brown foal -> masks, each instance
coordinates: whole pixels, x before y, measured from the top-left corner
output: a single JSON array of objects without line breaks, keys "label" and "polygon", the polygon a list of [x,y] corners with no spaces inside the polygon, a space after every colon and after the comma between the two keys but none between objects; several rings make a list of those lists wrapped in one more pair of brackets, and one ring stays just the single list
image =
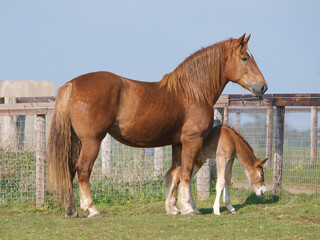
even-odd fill
[{"label": "brown foal", "polygon": [[[250,146],[241,135],[231,128],[227,126],[220,126],[213,128],[209,135],[203,143],[203,146],[196,158],[191,180],[208,158],[216,158],[217,173],[216,196],[214,207],[213,205],[214,214],[220,215],[220,198],[223,189],[223,199],[229,212],[236,212],[230,202],[229,187],[231,182],[232,172],[232,167],[235,157],[237,157],[244,168],[247,176],[258,196],[263,195],[266,191],[265,187],[264,176],[262,165],[268,160],[266,159],[260,160],[256,158],[252,149]],[[167,213],[176,215],[181,213],[176,206],[176,194],[181,175],[181,169],[180,162],[174,157],[171,168],[166,172],[166,194],[167,196],[165,205]],[[195,214],[201,214],[199,210],[197,209],[191,194],[191,187],[190,189],[190,200]]]}]

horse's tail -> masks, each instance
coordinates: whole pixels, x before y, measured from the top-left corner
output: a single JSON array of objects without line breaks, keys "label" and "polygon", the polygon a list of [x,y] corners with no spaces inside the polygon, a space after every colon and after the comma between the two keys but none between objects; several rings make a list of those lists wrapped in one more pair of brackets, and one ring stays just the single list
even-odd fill
[{"label": "horse's tail", "polygon": [[59,88],[56,99],[54,114],[53,115],[50,130],[47,146],[46,156],[47,164],[47,184],[49,191],[50,189],[55,196],[61,197],[63,204],[66,198],[70,197],[73,193],[72,181],[74,176],[74,168],[76,160],[79,154],[80,142],[72,129],[69,111],[69,101],[72,88],[72,83],[68,83]]}]

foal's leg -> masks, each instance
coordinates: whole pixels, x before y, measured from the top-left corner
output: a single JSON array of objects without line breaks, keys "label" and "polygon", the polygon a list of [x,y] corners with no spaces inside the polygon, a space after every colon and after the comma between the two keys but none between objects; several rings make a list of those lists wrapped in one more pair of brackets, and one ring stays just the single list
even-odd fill
[{"label": "foal's leg", "polygon": [[99,151],[100,143],[98,140],[94,140],[90,139],[90,140],[82,140],[82,146],[79,158],[76,164],[76,169],[78,176],[79,187],[80,201],[80,206],[84,214],[89,218],[99,214],[98,210],[95,208],[91,194],[89,180],[94,162],[97,156]]},{"label": "foal's leg", "polygon": [[226,164],[224,158],[220,156],[216,156],[217,175],[216,192],[216,196],[214,204],[213,209],[215,215],[221,215],[220,212],[220,201],[222,190],[224,189],[225,183],[225,172]]},{"label": "foal's leg", "polygon": [[191,197],[190,188],[192,171],[194,166],[196,156],[200,150],[202,146],[203,141],[201,137],[197,138],[189,139],[184,139],[182,142],[182,149],[181,170],[181,174],[180,185],[179,196],[178,201],[181,213],[182,214],[195,214],[195,212],[192,206],[191,205]]},{"label": "foal's leg", "polygon": [[223,200],[229,212],[232,213],[236,212],[236,211],[232,205],[231,203],[229,189],[231,181],[232,175],[232,167],[234,160],[234,158],[231,158],[228,162],[226,167],[225,180],[225,185],[223,195]]},{"label": "foal's leg", "polygon": [[176,206],[176,196],[178,185],[180,181],[181,169],[176,165],[180,163],[181,159],[181,146],[176,145],[172,145],[172,164],[171,168],[167,171],[166,176],[166,196],[165,207],[167,214],[171,214],[176,215],[180,214],[180,212]]}]

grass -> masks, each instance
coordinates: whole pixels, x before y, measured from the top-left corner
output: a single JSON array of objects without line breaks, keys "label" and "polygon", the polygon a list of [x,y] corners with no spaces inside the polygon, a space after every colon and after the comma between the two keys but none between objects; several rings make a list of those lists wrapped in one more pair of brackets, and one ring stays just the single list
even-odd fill
[{"label": "grass", "polygon": [[201,201],[196,204],[203,214],[199,216],[173,216],[165,214],[163,201],[139,202],[132,201],[110,204],[97,204],[98,209],[102,212],[100,217],[89,219],[83,217],[76,219],[64,219],[63,214],[59,209],[46,206],[42,209],[29,207],[8,206],[0,208],[0,233],[1,239],[101,239],[211,239],[215,238],[222,239],[319,239],[320,233],[320,214],[319,199],[290,195],[277,202],[272,201],[271,195],[267,195],[264,199],[259,199],[252,194],[244,200],[236,197],[232,199],[234,206],[238,211],[234,214],[229,214],[224,206],[221,210],[222,216],[216,216],[212,214],[213,197],[206,201]]}]

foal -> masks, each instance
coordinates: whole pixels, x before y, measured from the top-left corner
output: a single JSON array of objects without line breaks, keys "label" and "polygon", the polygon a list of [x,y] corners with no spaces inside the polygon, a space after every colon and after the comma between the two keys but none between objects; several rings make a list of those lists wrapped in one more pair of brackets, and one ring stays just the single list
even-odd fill
[{"label": "foal", "polygon": [[[224,189],[223,199],[229,212],[236,212],[230,201],[229,188],[232,175],[232,166],[234,161],[234,157],[237,157],[244,168],[247,176],[253,187],[257,196],[263,195],[265,191],[264,175],[262,165],[268,160],[266,159],[260,160],[256,158],[252,149],[242,136],[233,129],[227,126],[219,126],[213,128],[209,135],[204,142],[201,150],[197,156],[193,169],[192,177],[196,174],[208,158],[216,158],[217,173],[216,194],[213,210],[215,215],[220,215],[220,199],[222,191]],[[176,195],[178,186],[180,181],[181,169],[180,162],[175,161],[173,160],[171,168],[166,173],[166,197],[165,207],[168,214],[180,215],[180,212],[176,206]],[[197,209],[191,194],[191,186],[190,188],[190,203],[196,214],[201,214],[199,210]]]}]

